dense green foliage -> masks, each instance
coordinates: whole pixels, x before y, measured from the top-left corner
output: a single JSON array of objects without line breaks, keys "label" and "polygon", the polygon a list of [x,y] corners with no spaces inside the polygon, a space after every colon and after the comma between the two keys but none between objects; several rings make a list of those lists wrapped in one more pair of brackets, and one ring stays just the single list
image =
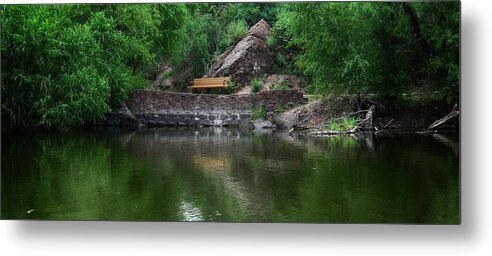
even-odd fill
[{"label": "dense green foliage", "polygon": [[[132,89],[149,87],[149,79],[154,79],[157,65],[172,66],[173,90],[184,90],[191,79],[203,76],[224,51],[239,41],[251,26],[263,18],[272,26],[269,44],[274,57],[270,73],[299,75],[306,82],[311,93],[321,94],[346,93],[362,95],[375,93],[388,108],[401,103],[401,93],[415,91],[436,92],[451,105],[458,100],[459,92],[459,2],[417,3],[330,2],[287,4],[247,3],[132,5],[49,5],[3,6],[1,20],[2,88],[2,119],[4,127],[25,126],[64,126],[77,125],[95,120],[125,99]],[[230,93],[234,87],[216,93]],[[283,84],[273,89],[285,89]]]},{"label": "dense green foliage", "polygon": [[273,72],[277,73],[292,74],[297,74],[301,73],[298,69],[295,64],[295,58],[300,50],[293,41],[293,32],[291,28],[291,21],[290,15],[292,15],[292,12],[285,11],[278,14],[278,20],[271,29],[270,35],[268,39],[268,43],[273,54]]},{"label": "dense green foliage", "polygon": [[316,93],[329,94],[334,92],[363,94],[371,92],[378,93],[383,102],[391,104],[397,102],[402,92],[413,87],[427,86],[442,93],[441,95],[449,101],[455,101],[458,95],[459,75],[459,2],[421,3],[355,3],[318,3],[293,5],[289,11],[281,14],[273,29],[271,45],[281,49],[287,46],[297,46],[302,50],[296,58],[296,66],[311,79],[311,87]]},{"label": "dense green foliage", "polygon": [[173,42],[181,38],[180,29],[186,17],[186,8],[181,5],[53,5],[51,6],[4,6],[2,12],[2,120],[5,126],[34,126],[75,125],[99,118],[115,104],[124,100],[130,90],[147,86],[141,75],[155,60],[157,55],[171,55],[173,48]]}]

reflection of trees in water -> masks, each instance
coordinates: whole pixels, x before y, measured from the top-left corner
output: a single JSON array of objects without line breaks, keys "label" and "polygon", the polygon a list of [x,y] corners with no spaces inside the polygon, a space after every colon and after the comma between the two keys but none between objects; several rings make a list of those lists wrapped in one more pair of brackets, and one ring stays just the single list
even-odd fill
[{"label": "reflection of trees in water", "polygon": [[289,142],[305,147],[308,152],[304,165],[303,179],[299,180],[297,186],[299,192],[296,199],[300,204],[296,214],[291,214],[292,218],[301,221],[330,222],[430,222],[453,223],[457,222],[459,202],[458,169],[457,159],[447,157],[439,146],[424,136],[398,136],[393,138],[381,137],[375,138],[364,136],[357,137],[349,136],[338,136],[325,138],[295,138]]},{"label": "reflection of trees in water", "polygon": [[[149,167],[140,161],[133,159],[128,159],[125,150],[112,140],[103,139],[97,136],[71,133],[63,134],[40,135],[22,144],[24,148],[29,148],[32,154],[26,155],[19,152],[20,148],[12,148],[8,154],[12,156],[9,167],[1,169],[7,171],[3,172],[2,177],[8,185],[2,191],[6,202],[15,202],[12,207],[8,206],[8,212],[2,212],[6,218],[77,219],[139,220],[156,219],[178,220],[174,202],[167,200],[159,200],[158,195],[166,194],[173,196],[173,186],[156,186],[152,184],[161,182],[154,177]],[[31,214],[25,214],[28,209],[35,209]],[[23,174],[10,171],[17,170]]]},{"label": "reflection of trees in water", "polygon": [[457,159],[452,160],[440,151],[432,141],[420,136],[403,136],[391,138],[379,138],[373,139],[371,148],[360,145],[353,147],[351,143],[345,143],[321,140],[314,144],[334,143],[341,146],[333,150],[330,145],[325,152],[321,151],[322,155],[317,157],[316,168],[319,172],[303,185],[301,201],[306,214],[301,219],[324,222],[328,221],[341,222],[385,222],[392,223],[397,222],[420,223],[424,222],[456,223],[458,217],[459,197]]},{"label": "reflection of trees in water", "polygon": [[432,134],[432,135],[436,141],[440,142],[441,144],[445,145],[451,149],[455,156],[458,157],[460,148],[459,141],[458,141],[450,136],[448,136],[441,134]]},{"label": "reflection of trees in water", "polygon": [[[191,130],[167,129],[143,130],[134,136],[134,139],[127,144],[128,150],[141,159],[152,161],[154,165],[161,166],[159,172],[173,170],[166,174],[170,177],[185,176],[179,179],[185,189],[184,196],[188,202],[193,201],[194,206],[200,205],[201,210],[212,219],[219,218],[233,220],[267,220],[269,199],[269,183],[264,181],[271,178],[268,171],[279,177],[287,169],[285,165],[290,161],[292,167],[299,166],[303,158],[303,150],[298,148],[292,148],[274,138],[264,135],[252,135],[236,130],[224,129],[219,132],[215,129]],[[224,209],[230,209],[230,213],[220,211],[220,217],[217,217],[216,208],[210,207],[210,201],[223,204]],[[197,189],[201,193],[196,193]]]},{"label": "reflection of trees in water", "polygon": [[[456,222],[459,204],[459,187],[457,158],[449,147],[425,136],[298,138],[285,137],[281,134],[255,135],[231,129],[144,129],[134,132],[111,130],[88,133],[72,133],[30,137],[10,137],[2,141],[2,159],[11,159],[2,163],[2,184],[3,217],[21,218],[167,220],[288,221],[325,222]],[[28,214],[29,209],[36,210]]]}]

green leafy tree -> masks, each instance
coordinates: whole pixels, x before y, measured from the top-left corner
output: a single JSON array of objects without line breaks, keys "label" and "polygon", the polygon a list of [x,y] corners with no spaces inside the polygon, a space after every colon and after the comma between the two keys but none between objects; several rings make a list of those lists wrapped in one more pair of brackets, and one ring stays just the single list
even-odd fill
[{"label": "green leafy tree", "polygon": [[446,99],[449,103],[453,104],[458,100],[459,92],[459,48],[460,4],[457,0],[452,2],[430,3],[416,3],[408,4],[407,13],[412,16],[412,9],[416,16],[414,27],[415,35],[420,29],[421,49],[428,52],[422,66],[421,73],[426,81],[431,84],[432,89],[439,91],[442,98]]},{"label": "green leafy tree", "polygon": [[326,3],[324,4],[305,4],[296,6],[289,23],[293,34],[293,43],[301,48],[302,52],[297,59],[297,63],[307,76],[312,78],[312,87],[317,93],[327,94],[335,92],[352,93],[364,93],[368,91],[369,85],[378,77],[370,74],[375,74],[374,70],[379,68],[377,53],[374,49],[377,42],[371,38],[371,26],[367,24],[373,19],[375,14],[370,4],[340,3]]},{"label": "green leafy tree", "polygon": [[273,29],[270,45],[275,48],[290,46],[300,47],[300,52],[296,57],[296,66],[311,80],[310,89],[320,94],[343,93],[353,93],[361,95],[372,92],[378,94],[382,101],[390,106],[400,102],[401,92],[417,87],[427,88],[429,83],[434,91],[436,87],[441,92],[441,96],[450,102],[456,99],[458,94],[459,54],[459,2],[433,3],[374,3],[352,2],[354,3],[293,4],[292,8],[281,14]]},{"label": "green leafy tree", "polygon": [[2,120],[5,126],[66,126],[77,125],[100,118],[114,106],[126,99],[128,93],[133,89],[148,86],[142,75],[145,68],[155,63],[157,55],[172,55],[174,50],[173,42],[182,39],[181,25],[186,17],[186,8],[181,5],[85,5],[21,6],[11,5],[3,7],[1,20],[2,26]]}]

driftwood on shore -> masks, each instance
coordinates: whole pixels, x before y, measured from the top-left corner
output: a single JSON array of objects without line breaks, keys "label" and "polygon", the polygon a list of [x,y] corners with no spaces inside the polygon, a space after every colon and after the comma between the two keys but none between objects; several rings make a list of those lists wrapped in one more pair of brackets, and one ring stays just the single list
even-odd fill
[{"label": "driftwood on shore", "polygon": [[439,127],[453,119],[459,115],[458,105],[456,104],[455,104],[452,111],[449,114],[442,118],[438,120],[437,120],[429,126],[429,129],[435,129]]}]

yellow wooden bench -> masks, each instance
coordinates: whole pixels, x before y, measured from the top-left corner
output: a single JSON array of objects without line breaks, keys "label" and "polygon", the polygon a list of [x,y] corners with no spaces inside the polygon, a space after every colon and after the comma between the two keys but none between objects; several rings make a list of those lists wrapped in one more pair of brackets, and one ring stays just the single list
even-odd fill
[{"label": "yellow wooden bench", "polygon": [[191,82],[191,86],[189,86],[189,88],[194,89],[200,89],[221,88],[227,88],[229,85],[230,81],[230,77],[220,77],[216,78],[199,78],[195,79]]}]

